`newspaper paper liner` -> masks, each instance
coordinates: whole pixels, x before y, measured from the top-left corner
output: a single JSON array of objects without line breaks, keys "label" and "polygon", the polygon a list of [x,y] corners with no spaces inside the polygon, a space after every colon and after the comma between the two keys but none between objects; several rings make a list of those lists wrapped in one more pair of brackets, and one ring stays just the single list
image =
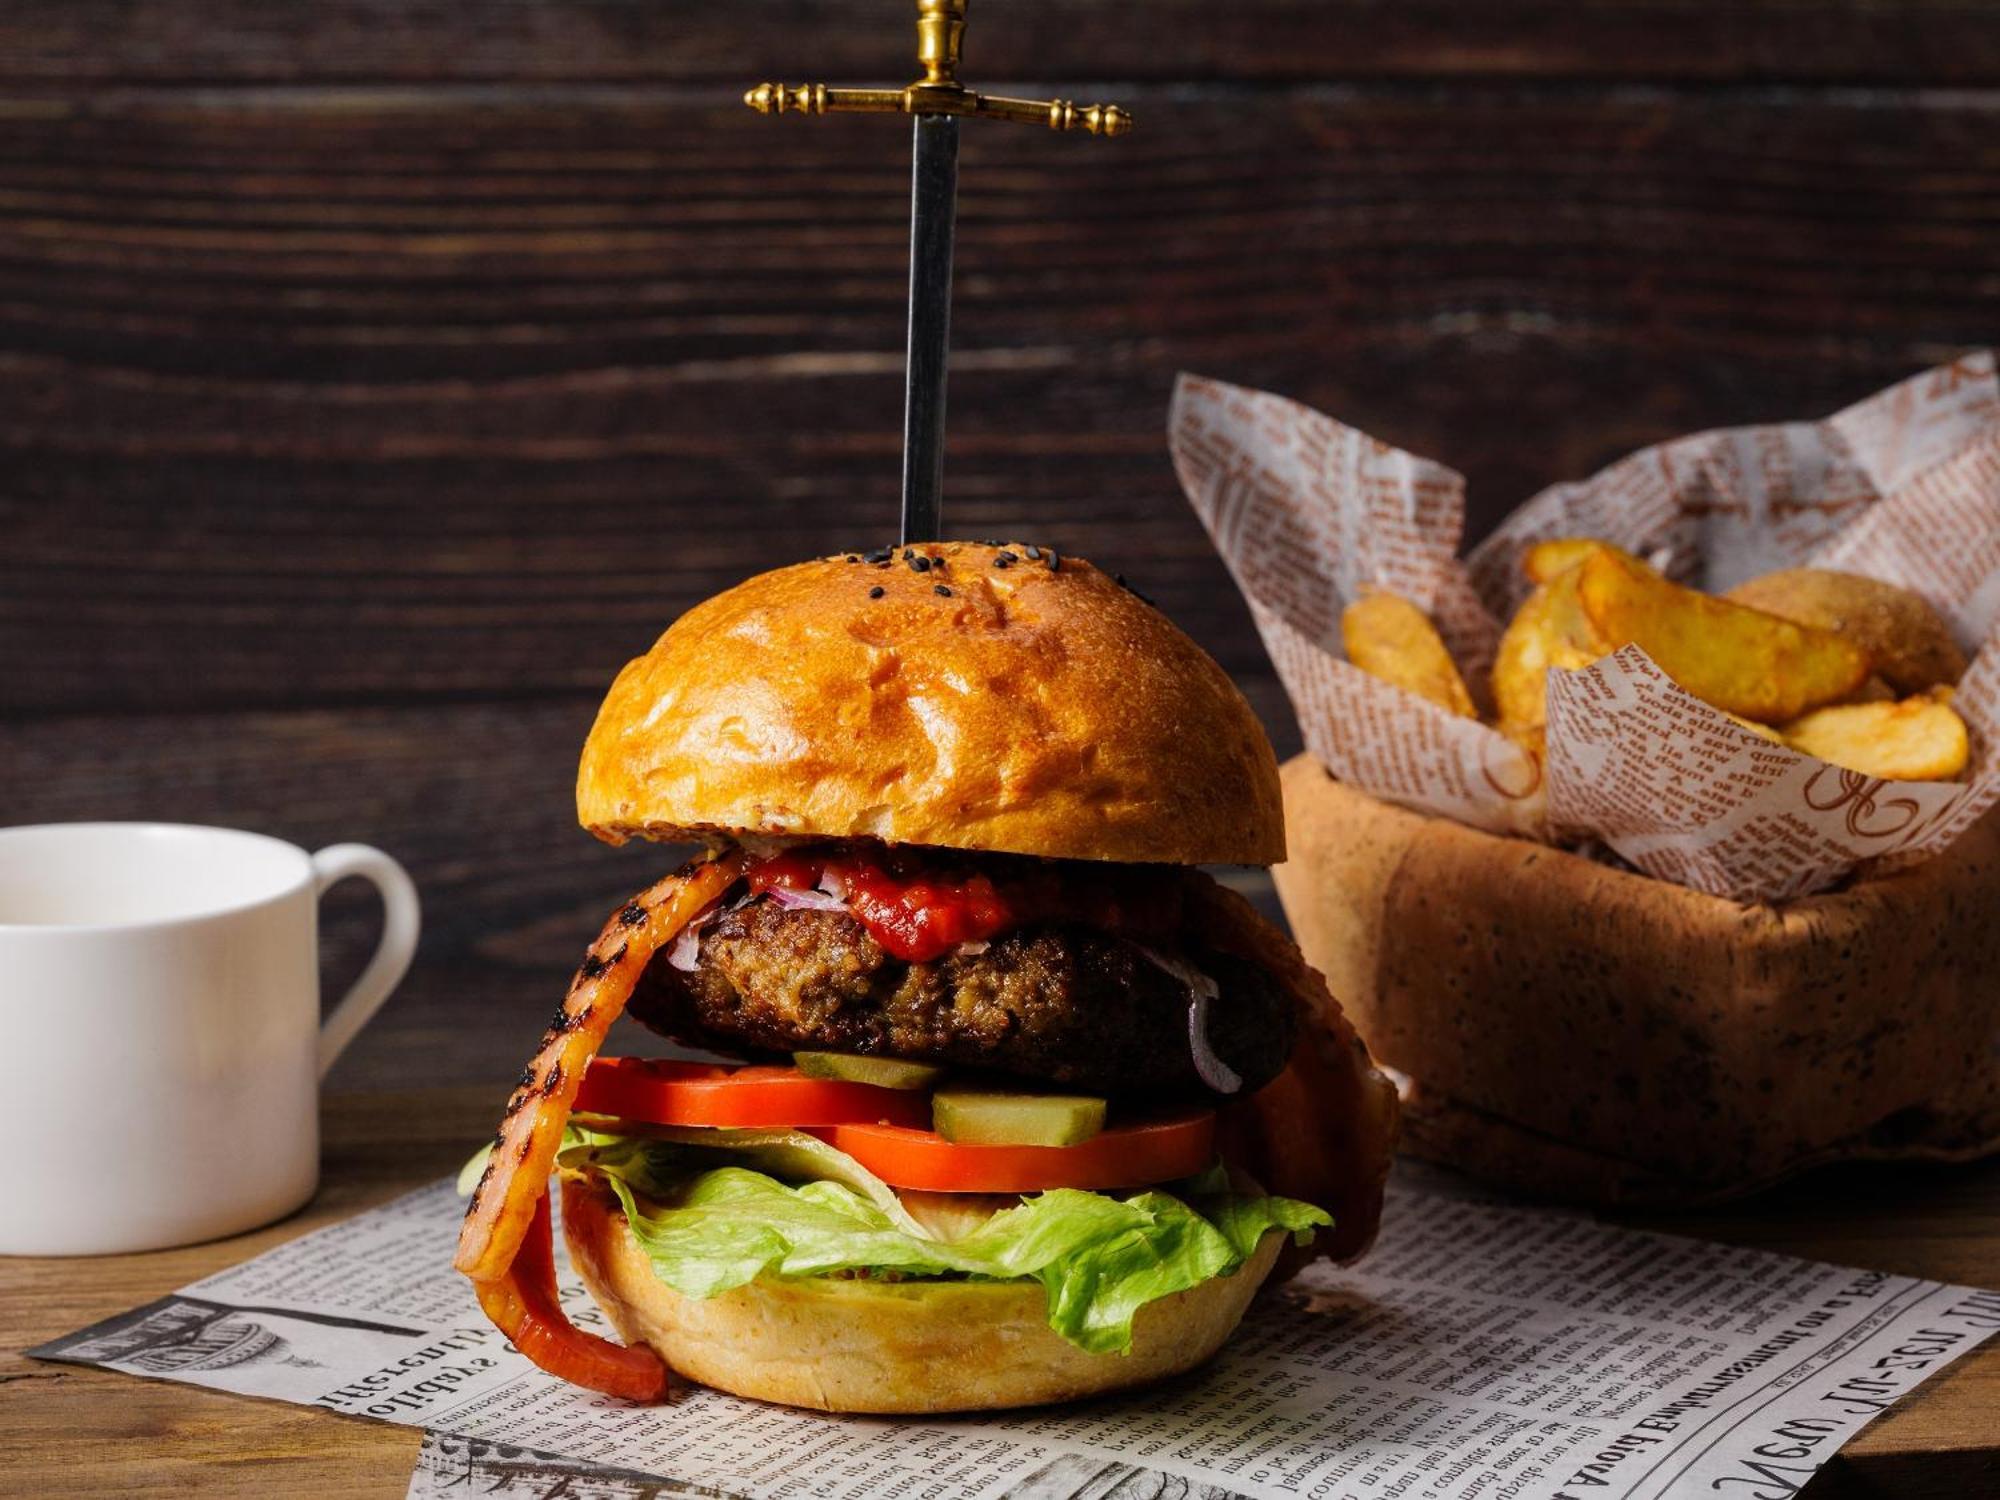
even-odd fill
[{"label": "newspaper paper liner", "polygon": [[[1718,430],[1676,439],[1631,455],[1586,480],[1553,485],[1525,503],[1462,562],[1456,555],[1464,520],[1462,477],[1279,396],[1183,374],[1169,419],[1171,452],[1184,489],[1242,592],[1297,714],[1306,746],[1335,776],[1379,798],[1494,832],[1565,842],[1597,839],[1646,873],[1736,901],[1779,901],[1825,888],[1861,868],[1921,859],[1948,846],[2000,798],[2000,388],[1991,352],[1979,352],[1906,381],[1823,421]],[[1500,733],[1368,675],[1344,659],[1340,612],[1368,586],[1394,591],[1430,613],[1473,691],[1482,693],[1502,626],[1530,589],[1518,562],[1532,542],[1572,534],[1601,538],[1645,558],[1681,582],[1717,592],[1774,569],[1812,565],[1866,574],[1919,592],[1978,650],[1953,702],[1973,733],[1973,760],[1962,782],[1881,782],[1761,739],[1676,686],[1635,646],[1574,673],[1551,672],[1545,764]]]}]

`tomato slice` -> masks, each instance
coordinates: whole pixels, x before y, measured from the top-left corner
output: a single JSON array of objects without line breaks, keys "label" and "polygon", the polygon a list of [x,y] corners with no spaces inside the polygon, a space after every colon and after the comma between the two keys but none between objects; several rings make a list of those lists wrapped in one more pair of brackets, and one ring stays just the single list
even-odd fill
[{"label": "tomato slice", "polygon": [[842,1123],[814,1132],[895,1187],[942,1192],[1027,1193],[1054,1188],[1104,1189],[1138,1187],[1195,1175],[1214,1160],[1215,1114],[1201,1109],[1110,1129],[1078,1145],[1062,1147],[958,1145],[930,1130],[875,1123]]},{"label": "tomato slice", "polygon": [[731,1066],[668,1060],[599,1057],[592,1062],[577,1093],[575,1110],[664,1125],[727,1128],[805,1128],[871,1121],[925,1127],[931,1118],[928,1094],[845,1081],[809,1078],[790,1066]]}]

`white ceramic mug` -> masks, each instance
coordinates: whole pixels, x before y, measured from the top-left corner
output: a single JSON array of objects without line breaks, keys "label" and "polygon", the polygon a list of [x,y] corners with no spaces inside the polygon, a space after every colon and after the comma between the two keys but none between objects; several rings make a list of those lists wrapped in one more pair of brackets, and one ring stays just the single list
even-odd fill
[{"label": "white ceramic mug", "polygon": [[[403,977],[416,947],[420,903],[406,871],[385,853],[354,843],[310,853],[272,837],[222,829],[154,823],[79,823],[0,829],[0,1034],[7,1046],[6,1080],[0,1084],[0,1254],[62,1255],[137,1251],[196,1242],[248,1230],[289,1213],[311,1198],[318,1181],[318,1081]],[[386,908],[383,937],[365,971],[321,1025],[317,959],[318,897],[349,875],[374,882]]]}]

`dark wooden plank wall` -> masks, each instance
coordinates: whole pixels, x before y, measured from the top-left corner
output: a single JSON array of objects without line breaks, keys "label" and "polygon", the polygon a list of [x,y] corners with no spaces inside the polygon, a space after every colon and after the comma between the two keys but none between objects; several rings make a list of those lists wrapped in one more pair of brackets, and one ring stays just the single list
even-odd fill
[{"label": "dark wooden plank wall", "polygon": [[[896,491],[907,132],[886,120],[760,121],[734,101],[756,79],[897,80],[908,68],[904,0],[575,0],[76,1],[0,8],[0,822],[146,815],[248,824],[312,843],[367,838],[407,859],[426,891],[431,923],[413,983],[340,1075],[352,1085],[505,1076],[600,913],[653,866],[650,851],[603,851],[572,828],[568,778],[598,691],[679,609],[750,570],[887,535]],[[1294,0],[984,0],[967,49],[975,79],[1127,102],[1142,128],[1113,144],[990,126],[966,132],[947,517],[954,533],[1038,536],[1127,571],[1239,675],[1285,749],[1297,738],[1243,610],[1174,487],[1160,432],[1173,372],[1186,367],[1287,391],[1465,470],[1481,525],[1540,485],[1680,429],[1825,411],[2000,330],[2000,12],[1975,4],[1749,0],[1441,0],[1393,5]],[[351,968],[370,917],[354,896],[334,903],[335,969]]]}]

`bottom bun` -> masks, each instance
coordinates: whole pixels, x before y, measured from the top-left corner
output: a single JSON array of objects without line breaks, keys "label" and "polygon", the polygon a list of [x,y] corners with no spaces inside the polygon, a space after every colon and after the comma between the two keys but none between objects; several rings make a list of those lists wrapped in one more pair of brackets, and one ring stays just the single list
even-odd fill
[{"label": "bottom bun", "polygon": [[1190,1369],[1210,1357],[1236,1328],[1250,1300],[1271,1270],[1286,1236],[1273,1229],[1239,1271],[1147,1304],[1136,1313],[1131,1353],[1093,1355],[1069,1343],[1047,1326],[1045,1294],[1039,1283],[881,1282],[859,1279],[760,1280],[707,1299],[684,1298],[657,1277],[608,1189],[567,1178],[562,1189],[562,1220],[573,1264],[626,1343],[648,1345],[679,1375],[738,1396],[834,1412],[916,1414],[1007,1408],[1074,1400],[1154,1382]]}]

